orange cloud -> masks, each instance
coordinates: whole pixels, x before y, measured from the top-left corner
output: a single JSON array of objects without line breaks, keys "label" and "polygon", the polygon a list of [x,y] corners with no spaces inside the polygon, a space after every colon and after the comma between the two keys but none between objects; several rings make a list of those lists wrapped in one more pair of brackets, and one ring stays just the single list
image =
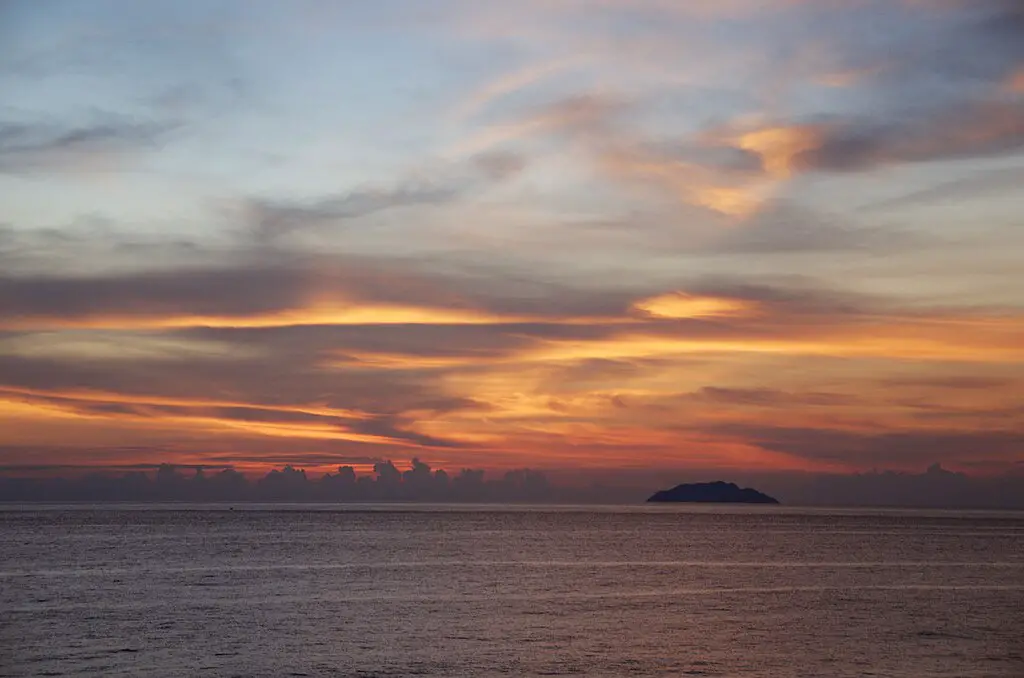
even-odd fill
[{"label": "orange cloud", "polygon": [[[715,427],[786,426],[866,434],[873,429],[930,432],[935,424],[914,400],[936,396],[935,388],[906,393],[906,402],[892,402],[892,391],[851,386],[840,399],[799,394],[799,384],[789,386],[794,395],[768,392],[757,383],[770,373],[774,385],[795,373],[791,366],[825,358],[867,373],[883,374],[896,363],[917,365],[925,374],[956,363],[977,371],[1024,363],[1024,317],[944,313],[836,313],[774,301],[757,301],[714,294],[671,291],[623,304],[619,317],[563,317],[505,340],[515,328],[495,327],[504,340],[480,346],[458,342],[436,356],[415,342],[346,348],[344,337],[317,350],[302,367],[326,377],[309,385],[309,401],[260,405],[260,396],[274,402],[285,394],[247,378],[237,391],[229,382],[222,391],[232,397],[203,397],[204,378],[174,380],[175,397],[160,395],[162,370],[143,369],[149,394],[120,393],[117,378],[107,390],[0,387],[0,420],[11,442],[46,445],[73,441],[150,440],[186,441],[190,450],[205,439],[215,446],[232,441],[274,441],[286,450],[355,445],[412,450],[457,449],[451,459],[517,457],[536,466],[572,463],[591,449],[590,464],[611,463],[611,459],[668,459],[694,464],[747,459],[752,463],[797,468],[801,461],[777,451],[752,459],[759,449],[739,433],[701,433]],[[260,328],[293,324],[426,322],[453,325],[506,324],[510,316],[485,312],[368,304],[352,308],[302,309],[213,326]],[[938,398],[960,425],[981,428],[1018,423],[1022,415],[984,413],[996,400],[956,398],[948,393]],[[393,384],[368,399],[332,387],[354,377],[369,384],[378,379]],[[191,327],[207,318],[125,318],[126,323],[165,323],[156,327]],[[74,364],[82,355],[47,348],[25,360],[59,358]],[[394,389],[421,389],[426,395],[403,401]],[[703,391],[704,387],[746,379],[746,386]],[[851,375],[815,373],[815,377],[843,383]],[[287,398],[305,392],[299,383],[288,385]],[[99,362],[115,372],[126,361]],[[256,344],[271,357],[273,345]],[[153,361],[148,354],[139,357],[145,367]],[[180,396],[193,387],[196,397]],[[383,307],[395,315],[377,315]]]},{"label": "orange cloud", "polygon": [[35,405],[40,404],[40,400],[53,401],[58,408],[63,404],[73,410],[76,403],[122,404],[144,406],[148,405],[181,408],[242,408],[259,411],[274,412],[284,412],[353,419],[365,419],[370,417],[368,413],[358,410],[322,406],[314,403],[306,405],[271,405],[233,400],[224,400],[200,398],[193,399],[169,397],[152,394],[131,394],[85,390],[70,390],[50,391],[41,389],[19,388],[0,385],[0,397],[6,397],[8,402],[17,402],[18,398],[23,398]]},{"label": "orange cloud", "polygon": [[760,157],[765,171],[773,178],[784,179],[795,173],[794,160],[801,154],[820,146],[822,141],[819,129],[811,126],[792,126],[788,127],[768,127],[743,133],[731,141],[735,147],[755,153]]},{"label": "orange cloud", "polygon": [[741,338],[665,336],[637,331],[595,341],[553,340],[539,343],[517,359],[528,361],[565,361],[591,359],[619,359],[665,357],[697,353],[753,353],[855,357],[995,363],[1024,360],[1024,346],[1018,339],[1024,335],[1024,323],[1019,319],[998,319],[914,320],[893,318],[888,320],[848,326],[803,328],[808,336],[800,336],[801,330],[794,328],[792,336],[760,336],[756,330]]},{"label": "orange cloud", "polygon": [[[344,441],[407,446],[409,442],[383,435],[360,432],[336,420],[320,422],[310,421],[295,423],[254,419],[240,420],[217,416],[215,412],[207,412],[203,406],[188,405],[180,412],[163,410],[149,411],[146,403],[125,403],[132,406],[129,411],[100,411],[81,408],[70,400],[30,400],[0,396],[0,418],[16,422],[20,420],[51,422],[57,428],[52,431],[60,440],[62,420],[72,420],[81,423],[92,423],[104,430],[122,429],[163,431],[174,430],[192,437],[203,436],[243,435],[250,437],[286,438],[293,440]],[[270,413],[270,408],[256,408]]]},{"label": "orange cloud", "polygon": [[350,306],[325,304],[261,314],[232,316],[170,314],[165,316],[138,314],[126,315],[102,314],[71,317],[22,315],[0,320],[0,327],[10,330],[40,330],[73,328],[127,330],[166,329],[198,327],[225,328],[259,328],[324,325],[379,325],[402,324],[471,325],[538,321],[536,317],[518,316],[507,316],[481,311],[423,307],[395,304],[366,304],[354,303]]},{"label": "orange cloud", "polygon": [[756,212],[764,202],[766,192],[764,183],[751,183],[701,165],[679,159],[661,157],[636,146],[621,146],[600,152],[600,167],[612,177],[640,188],[649,188],[653,185],[665,191],[684,204],[699,206],[729,217],[744,218]]},{"label": "orange cloud", "polygon": [[753,304],[741,300],[692,295],[681,292],[674,292],[639,301],[633,305],[635,309],[653,318],[673,318],[678,319],[737,315],[753,310]]}]

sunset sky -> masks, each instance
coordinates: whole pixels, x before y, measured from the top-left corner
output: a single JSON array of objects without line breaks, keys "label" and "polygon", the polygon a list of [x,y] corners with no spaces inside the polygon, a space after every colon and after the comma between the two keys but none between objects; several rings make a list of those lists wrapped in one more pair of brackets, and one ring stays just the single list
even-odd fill
[{"label": "sunset sky", "polygon": [[1024,4],[1016,0],[396,0],[357,1],[265,0],[9,0],[0,3],[0,471],[160,463],[231,465],[250,472],[288,463],[316,472],[388,457],[401,465],[414,456],[444,468],[809,470],[922,469],[934,462],[978,475],[1017,469],[1024,460]]}]

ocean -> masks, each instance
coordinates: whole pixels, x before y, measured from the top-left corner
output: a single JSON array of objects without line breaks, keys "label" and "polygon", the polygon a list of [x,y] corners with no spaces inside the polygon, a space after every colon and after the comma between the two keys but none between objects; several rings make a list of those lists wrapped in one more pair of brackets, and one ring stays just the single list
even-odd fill
[{"label": "ocean", "polygon": [[795,676],[1024,676],[1024,513],[802,509],[789,507],[683,506],[250,505],[24,506],[0,506],[0,675],[5,676]]}]

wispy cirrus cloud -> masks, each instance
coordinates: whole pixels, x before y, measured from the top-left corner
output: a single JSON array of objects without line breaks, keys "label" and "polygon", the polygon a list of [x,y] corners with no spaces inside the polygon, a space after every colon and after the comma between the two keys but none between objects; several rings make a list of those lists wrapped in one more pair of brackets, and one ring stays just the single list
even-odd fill
[{"label": "wispy cirrus cloud", "polygon": [[101,115],[101,120],[91,124],[73,125],[62,125],[33,122],[0,122],[0,173],[21,174],[59,171],[91,171],[99,168],[117,166],[120,161],[146,151],[157,151],[166,136],[179,126],[175,123],[141,121]]},{"label": "wispy cirrus cloud", "polygon": [[424,208],[452,203],[475,190],[481,190],[512,177],[523,168],[524,160],[513,153],[495,151],[474,156],[460,167],[440,167],[435,171],[411,177],[394,186],[360,188],[339,194],[303,202],[272,200],[261,198],[252,199],[247,206],[246,216],[251,224],[254,238],[261,243],[271,242],[304,231],[336,228],[383,211],[396,208]]}]

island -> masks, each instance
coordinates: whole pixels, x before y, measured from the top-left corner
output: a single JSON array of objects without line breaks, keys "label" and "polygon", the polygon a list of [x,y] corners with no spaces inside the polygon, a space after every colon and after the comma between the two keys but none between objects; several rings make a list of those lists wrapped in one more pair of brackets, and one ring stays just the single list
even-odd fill
[{"label": "island", "polygon": [[671,489],[658,491],[646,501],[651,502],[674,503],[736,503],[759,504],[779,504],[778,500],[751,488],[741,488],[735,484],[722,481],[705,483],[681,484]]}]

